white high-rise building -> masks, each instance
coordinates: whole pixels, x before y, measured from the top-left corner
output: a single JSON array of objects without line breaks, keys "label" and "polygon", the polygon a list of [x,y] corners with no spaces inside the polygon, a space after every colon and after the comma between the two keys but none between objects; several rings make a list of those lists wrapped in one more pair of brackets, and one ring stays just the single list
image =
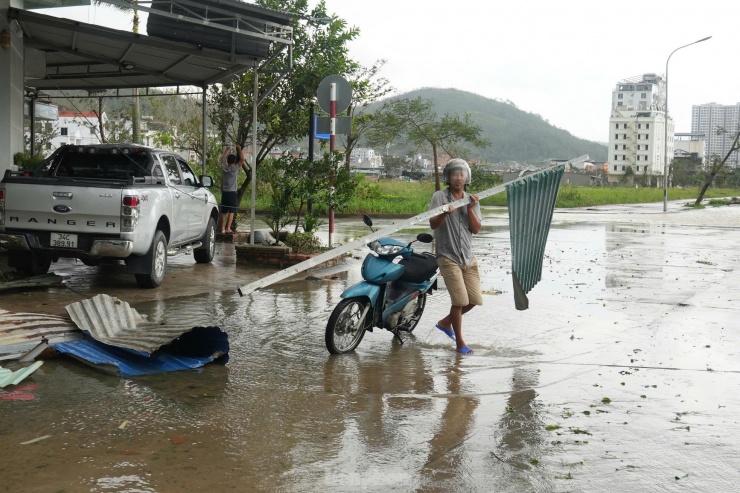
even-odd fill
[{"label": "white high-rise building", "polygon": [[[702,133],[706,141],[707,164],[711,163],[714,155],[718,156],[720,160],[724,158],[732,145],[736,134],[740,127],[740,103],[733,105],[722,105],[714,103],[705,104],[692,106],[692,116],[691,129],[692,133]],[[726,166],[732,168],[737,168],[740,162],[740,157],[736,151],[728,159]]]},{"label": "white high-rise building", "polygon": [[[664,78],[653,73],[619,81],[613,90],[608,151],[608,182],[619,182],[630,166],[636,176],[647,176],[651,185],[662,187],[666,152],[664,138],[665,126],[665,83]],[[668,126],[668,153],[673,155],[673,122],[669,117]]]}]

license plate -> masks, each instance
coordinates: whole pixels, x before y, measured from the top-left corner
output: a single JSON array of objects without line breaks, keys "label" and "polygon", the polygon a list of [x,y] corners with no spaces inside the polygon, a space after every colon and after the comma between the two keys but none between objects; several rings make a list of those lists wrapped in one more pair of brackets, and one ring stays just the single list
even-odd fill
[{"label": "license plate", "polygon": [[61,233],[51,233],[50,244],[51,247],[69,248],[77,248],[77,241],[78,237],[77,234]]}]

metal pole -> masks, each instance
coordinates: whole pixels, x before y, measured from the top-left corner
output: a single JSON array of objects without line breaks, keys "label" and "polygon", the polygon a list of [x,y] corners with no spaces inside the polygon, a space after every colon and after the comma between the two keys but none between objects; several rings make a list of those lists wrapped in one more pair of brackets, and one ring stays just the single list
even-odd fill
[{"label": "metal pole", "polygon": [[668,65],[671,57],[676,51],[694,44],[705,41],[711,38],[710,36],[679,47],[672,51],[666,61],[665,76],[665,99],[664,130],[664,154],[665,158],[664,162],[663,185],[663,211],[667,212],[667,194],[668,178],[670,161],[668,149],[668,80]]},{"label": "metal pole", "polygon": [[202,133],[201,137],[202,143],[202,175],[205,176],[207,172],[206,170],[207,158],[207,113],[207,87],[205,84],[202,88]]},{"label": "metal pole", "polygon": [[[333,154],[335,150],[336,116],[337,94],[337,83],[330,83],[330,153],[333,163]],[[330,172],[330,189],[329,212],[329,223],[328,246],[331,250],[332,246],[332,234],[334,231],[334,209],[333,204],[334,182],[333,169]]]},{"label": "metal pole", "polygon": [[[463,198],[427,211],[413,217],[391,225],[366,236],[356,239],[285,269],[238,288],[239,296],[244,296],[264,287],[337,257],[381,237],[389,235],[399,230],[404,229],[447,211],[449,206],[455,209],[468,205],[469,198]],[[528,175],[477,193],[479,200],[505,191],[507,187],[526,180],[530,180],[536,175],[544,176],[564,170],[564,165],[560,164],[553,167],[544,169]]]},{"label": "metal pole", "polygon": [[[308,161],[313,164],[314,158],[314,137],[316,133],[315,128],[315,106],[313,102],[311,102],[309,108],[309,129],[308,152]],[[307,212],[312,214],[313,210],[312,205],[312,201],[309,197],[307,207]],[[311,169],[313,169],[313,165],[311,165]]]},{"label": "metal pole", "polygon": [[30,127],[30,140],[31,144],[30,149],[30,155],[32,158],[35,157],[35,142],[36,136],[35,125],[36,121],[35,106],[36,97],[32,96],[29,103]]},{"label": "metal pole", "polygon": [[[254,245],[256,194],[257,164],[257,126],[258,122],[257,111],[258,106],[257,101],[259,89],[258,82],[258,66],[255,64],[254,71],[253,106],[252,131],[252,136],[251,189],[251,211],[250,234],[250,245]],[[279,234],[279,232],[274,233]]]}]

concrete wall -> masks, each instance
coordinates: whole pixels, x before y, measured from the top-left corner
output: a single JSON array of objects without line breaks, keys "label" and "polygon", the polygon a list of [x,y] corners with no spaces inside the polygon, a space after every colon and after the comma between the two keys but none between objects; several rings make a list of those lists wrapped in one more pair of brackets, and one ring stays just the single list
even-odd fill
[{"label": "concrete wall", "polygon": [[23,41],[21,29],[16,22],[8,23],[7,11],[9,7],[23,7],[18,2],[7,0],[0,0],[0,32],[7,30],[11,35],[11,45],[9,49],[0,48],[0,123],[0,178],[7,169],[16,169],[13,165],[13,155],[23,151],[23,92],[24,78]]}]

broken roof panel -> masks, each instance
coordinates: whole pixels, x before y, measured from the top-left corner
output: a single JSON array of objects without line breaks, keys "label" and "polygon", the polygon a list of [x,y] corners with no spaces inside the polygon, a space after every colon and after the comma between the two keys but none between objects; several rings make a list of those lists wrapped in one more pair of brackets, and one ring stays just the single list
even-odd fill
[{"label": "broken roof panel", "polygon": [[16,385],[18,384],[37,370],[43,363],[43,361],[37,361],[30,365],[15,371],[0,367],[0,388],[3,388],[9,385]]},{"label": "broken roof panel", "polygon": [[134,376],[196,368],[213,361],[225,364],[228,359],[229,343],[227,334],[217,327],[209,326],[197,326],[199,316],[188,313],[183,315],[173,308],[172,321],[149,322],[146,316],[141,315],[126,302],[105,294],[99,294],[93,298],[70,304],[65,307],[75,324],[87,334],[84,339],[67,343],[51,344],[53,348],[103,371],[123,376]]},{"label": "broken roof panel", "polygon": [[99,342],[88,336],[83,340],[54,344],[53,348],[97,369],[112,374],[125,377],[131,377],[198,368],[210,362],[225,364],[228,360],[229,343],[227,334],[216,327],[196,327],[171,343],[148,355]]},{"label": "broken roof panel", "polygon": [[163,320],[155,323],[147,321],[146,316],[141,315],[126,302],[114,297],[104,294],[99,294],[92,298],[67,305],[65,308],[73,321],[80,329],[87,332],[96,340],[106,344],[136,351],[144,355],[151,354],[162,346],[168,344],[193,328],[198,322],[191,313],[185,321],[189,325],[184,325],[182,320],[176,318],[174,324]]},{"label": "broken roof panel", "polygon": [[67,317],[21,312],[12,312],[0,309],[0,360],[16,359],[32,349],[45,340],[50,343],[82,339],[82,333]]}]

